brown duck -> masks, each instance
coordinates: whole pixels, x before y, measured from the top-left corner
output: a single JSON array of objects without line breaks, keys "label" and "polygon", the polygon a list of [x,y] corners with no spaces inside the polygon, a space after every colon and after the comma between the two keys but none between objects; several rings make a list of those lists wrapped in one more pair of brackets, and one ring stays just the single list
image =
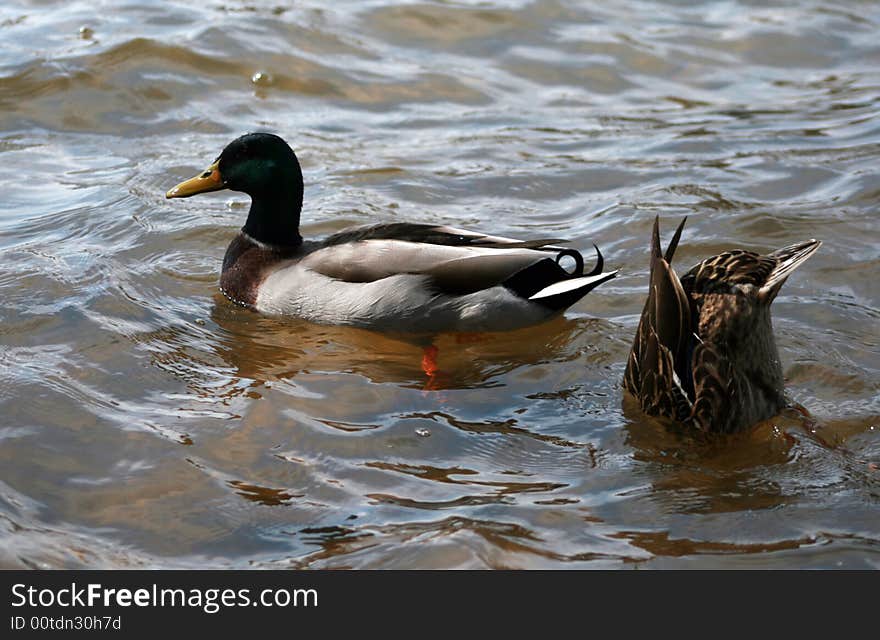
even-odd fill
[{"label": "brown duck", "polygon": [[782,368],[772,329],[770,306],[787,278],[820,247],[821,242],[813,239],[786,247],[765,255],[743,250],[727,251],[698,263],[679,279],[671,264],[685,221],[679,225],[665,253],[660,250],[659,219],[655,219],[651,248],[650,288],[624,374],[623,386],[637,398],[646,414],[670,419],[705,432],[733,433],[776,415],[785,405]]}]

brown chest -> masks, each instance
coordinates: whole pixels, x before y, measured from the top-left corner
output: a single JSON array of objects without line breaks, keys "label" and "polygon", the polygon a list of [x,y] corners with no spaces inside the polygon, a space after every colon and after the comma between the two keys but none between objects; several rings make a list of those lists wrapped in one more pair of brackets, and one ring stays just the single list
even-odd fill
[{"label": "brown chest", "polygon": [[220,290],[229,299],[237,304],[254,309],[260,286],[271,271],[280,263],[293,257],[297,248],[270,247],[256,242],[244,234],[240,232],[230,244],[225,254],[220,281]]}]

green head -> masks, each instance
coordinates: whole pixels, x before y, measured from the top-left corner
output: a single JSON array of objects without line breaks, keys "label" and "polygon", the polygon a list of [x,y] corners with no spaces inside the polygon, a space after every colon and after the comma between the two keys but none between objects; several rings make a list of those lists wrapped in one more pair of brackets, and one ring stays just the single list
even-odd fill
[{"label": "green head", "polygon": [[289,245],[301,242],[298,230],[303,194],[303,180],[300,165],[294,152],[281,137],[267,133],[249,133],[230,142],[212,164],[196,176],[179,184],[165,194],[167,198],[189,197],[196,194],[226,189],[247,193],[252,199],[251,209],[243,230],[255,239],[270,244]]}]

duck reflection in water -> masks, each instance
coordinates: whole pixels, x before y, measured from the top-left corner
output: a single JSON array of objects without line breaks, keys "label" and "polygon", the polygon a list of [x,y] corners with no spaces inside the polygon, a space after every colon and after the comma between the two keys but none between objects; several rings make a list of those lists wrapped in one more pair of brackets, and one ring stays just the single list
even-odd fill
[{"label": "duck reflection in water", "polygon": [[[600,320],[558,317],[538,326],[507,332],[460,336],[456,334],[422,335],[381,333],[357,328],[314,324],[303,320],[254,315],[229,304],[218,295],[211,311],[211,319],[217,325],[216,348],[219,356],[236,370],[239,377],[262,381],[292,379],[301,374],[328,372],[359,375],[374,384],[394,383],[403,387],[430,390],[474,389],[498,386],[500,378],[518,368],[573,357],[580,347],[579,335],[596,333]],[[436,345],[443,351],[432,370],[425,370],[422,353]]]}]

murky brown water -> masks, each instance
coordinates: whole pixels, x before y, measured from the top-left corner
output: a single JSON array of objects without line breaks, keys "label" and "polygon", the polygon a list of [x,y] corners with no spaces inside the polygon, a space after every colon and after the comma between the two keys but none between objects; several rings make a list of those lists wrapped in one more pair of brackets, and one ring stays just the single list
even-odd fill
[{"label": "murky brown water", "polygon": [[[317,2],[111,2],[7,0],[0,9],[0,567],[880,567],[880,360],[878,354],[880,235],[880,5],[867,2],[524,2]],[[394,337],[255,316],[226,302],[216,291],[224,247],[245,218],[246,198],[230,192],[166,203],[164,190],[203,167],[233,136],[258,128],[276,131],[294,143],[307,180],[303,235],[319,236],[353,223],[401,220],[453,224],[504,235],[572,238],[579,248],[597,242],[620,275],[549,325],[474,342],[440,337],[440,382],[426,391],[419,346]],[[649,229],[657,213],[669,230],[682,215],[691,216],[677,260],[683,267],[731,245],[766,250],[815,236],[826,244],[787,284],[775,305],[775,323],[790,394],[814,414],[811,421],[793,411],[738,438],[700,445],[641,418],[618,386],[645,292]]]}]

